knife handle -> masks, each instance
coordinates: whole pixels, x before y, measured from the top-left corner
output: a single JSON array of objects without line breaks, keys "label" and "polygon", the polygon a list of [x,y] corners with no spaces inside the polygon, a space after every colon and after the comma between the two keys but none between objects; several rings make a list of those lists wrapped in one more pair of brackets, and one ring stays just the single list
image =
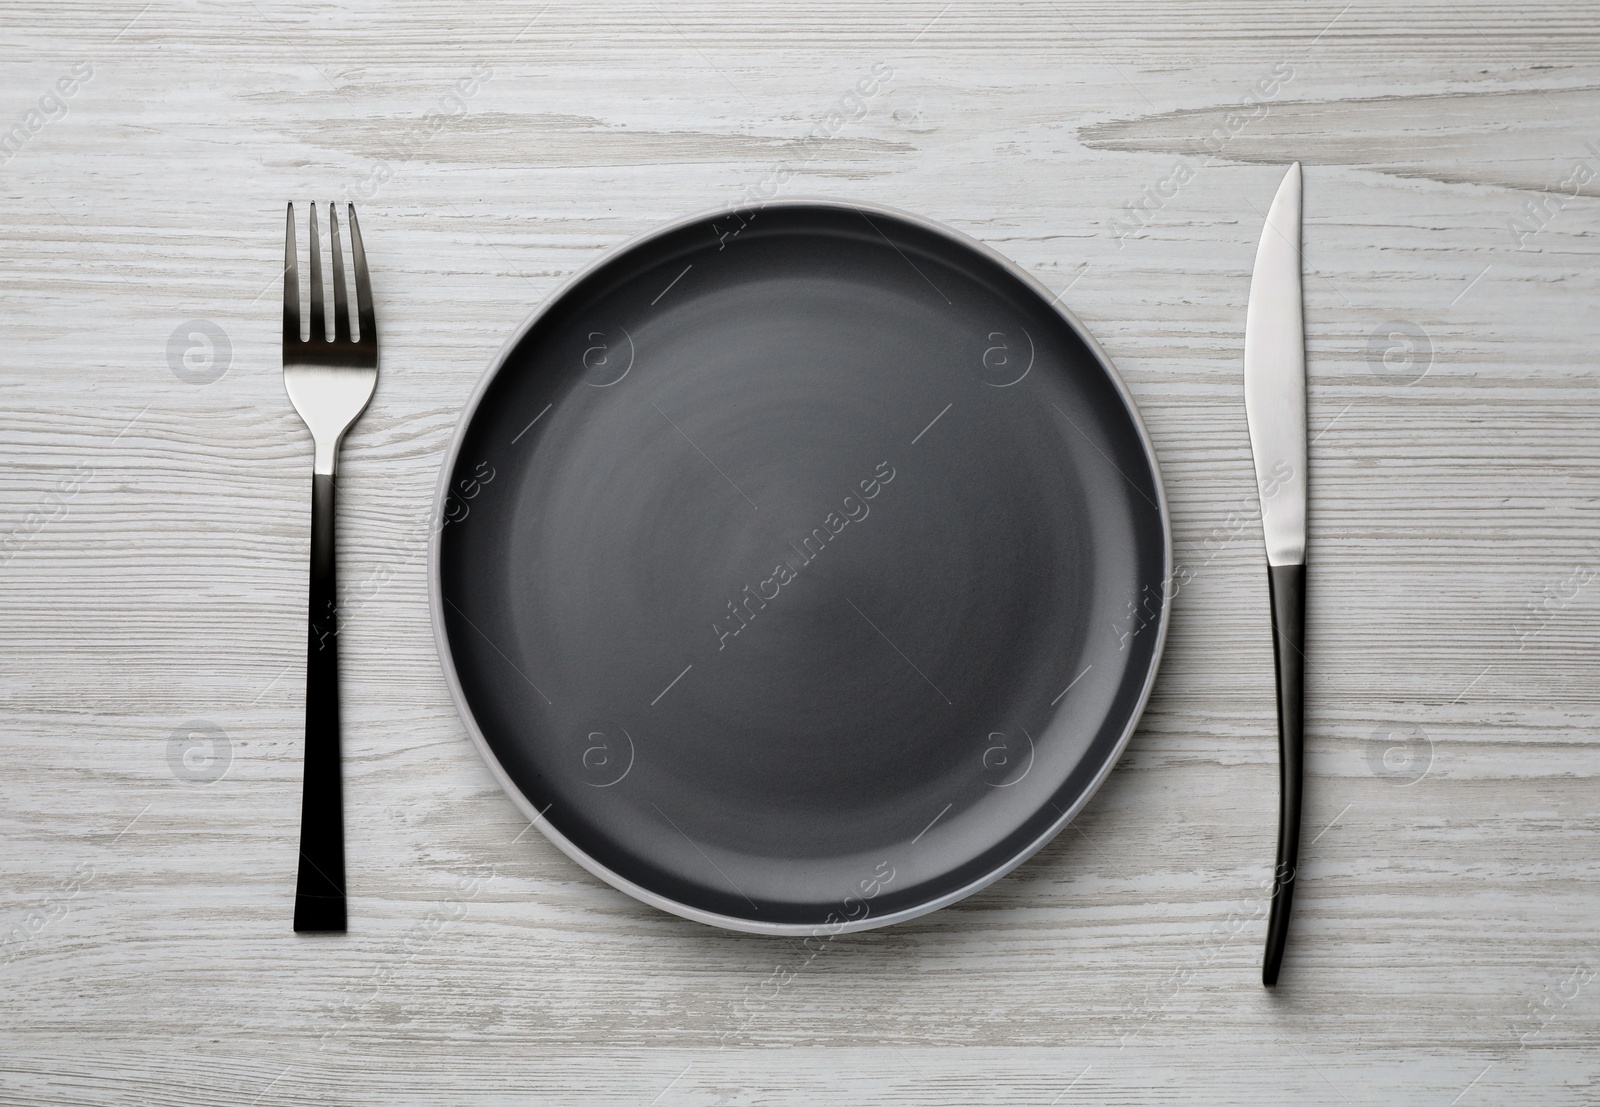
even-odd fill
[{"label": "knife handle", "polygon": [[1277,854],[1263,968],[1263,986],[1274,987],[1277,981],[1286,944],[1298,859],[1302,803],[1303,765],[1303,716],[1306,565],[1269,566],[1269,590],[1272,614],[1280,748],[1280,816]]},{"label": "knife handle", "polygon": [[341,932],[346,930],[346,906],[338,681],[335,534],[335,477],[320,473],[313,476],[305,730],[305,754],[300,849],[293,929],[298,932]]}]

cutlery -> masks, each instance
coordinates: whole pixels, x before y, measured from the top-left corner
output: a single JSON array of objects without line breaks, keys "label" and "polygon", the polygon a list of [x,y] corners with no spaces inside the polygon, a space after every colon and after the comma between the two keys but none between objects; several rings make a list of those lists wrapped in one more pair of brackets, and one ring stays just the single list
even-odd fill
[{"label": "cutlery", "polygon": [[353,339],[336,207],[329,204],[329,237],[332,261],[334,338],[327,338],[322,273],[322,251],[315,204],[310,205],[310,335],[302,340],[294,207],[288,204],[284,273],[283,373],[286,391],[314,439],[306,695],[305,754],[300,848],[294,919],[295,932],[345,931],[346,917],[337,649],[335,502],[337,459],[343,436],[368,405],[377,382],[378,346],[367,263],[353,205],[347,205],[359,334]]},{"label": "cutlery", "polygon": [[1275,987],[1285,949],[1297,866],[1302,803],[1304,647],[1307,483],[1306,385],[1301,264],[1301,169],[1298,161],[1287,171],[1270,208],[1257,253],[1248,302],[1244,352],[1244,382],[1247,419],[1258,486],[1268,566],[1277,687],[1280,758],[1280,825],[1263,969],[1263,986]]}]

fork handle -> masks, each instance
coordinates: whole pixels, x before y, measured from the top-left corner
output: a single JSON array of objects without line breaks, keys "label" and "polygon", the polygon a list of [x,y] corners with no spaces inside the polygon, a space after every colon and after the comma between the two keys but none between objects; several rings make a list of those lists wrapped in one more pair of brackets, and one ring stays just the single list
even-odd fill
[{"label": "fork handle", "polygon": [[1275,663],[1278,691],[1278,714],[1280,749],[1280,816],[1277,855],[1263,967],[1263,985],[1275,987],[1286,946],[1298,862],[1303,778],[1304,664],[1306,567],[1304,563],[1297,565],[1269,566],[1269,591],[1271,600]]},{"label": "fork handle", "polygon": [[335,534],[335,477],[318,472],[313,478],[306,689],[305,753],[300,848],[294,920],[295,932],[346,931],[346,907],[338,679]]}]

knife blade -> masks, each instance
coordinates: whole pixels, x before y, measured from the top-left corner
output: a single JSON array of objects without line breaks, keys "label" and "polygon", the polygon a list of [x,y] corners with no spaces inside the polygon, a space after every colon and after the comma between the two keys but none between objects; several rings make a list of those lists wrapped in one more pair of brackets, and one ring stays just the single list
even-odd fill
[{"label": "knife blade", "polygon": [[1263,970],[1263,986],[1276,985],[1285,949],[1298,860],[1303,774],[1303,716],[1307,485],[1306,387],[1301,255],[1302,172],[1298,162],[1288,170],[1271,205],[1256,256],[1247,309],[1244,351],[1244,382],[1246,411],[1261,508],[1272,613],[1280,754],[1280,811],[1278,845]]}]

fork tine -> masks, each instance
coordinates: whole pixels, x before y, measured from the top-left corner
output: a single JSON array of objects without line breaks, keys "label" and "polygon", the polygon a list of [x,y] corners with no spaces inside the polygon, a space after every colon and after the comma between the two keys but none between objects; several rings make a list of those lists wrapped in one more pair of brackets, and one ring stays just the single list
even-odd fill
[{"label": "fork tine", "polygon": [[359,322],[360,343],[376,345],[376,331],[369,272],[354,207],[352,203],[347,205]]},{"label": "fork tine", "polygon": [[334,296],[334,316],[335,340],[339,342],[350,342],[351,331],[347,300],[345,272],[335,204],[330,204],[330,237],[332,248],[332,280]]},{"label": "fork tine", "polygon": [[300,342],[300,309],[294,212],[292,202],[288,204],[284,272],[284,303],[283,340],[286,345]]},{"label": "fork tine", "polygon": [[318,229],[317,206],[314,202],[310,206],[310,339],[314,342],[327,341],[321,263],[321,249]]}]

